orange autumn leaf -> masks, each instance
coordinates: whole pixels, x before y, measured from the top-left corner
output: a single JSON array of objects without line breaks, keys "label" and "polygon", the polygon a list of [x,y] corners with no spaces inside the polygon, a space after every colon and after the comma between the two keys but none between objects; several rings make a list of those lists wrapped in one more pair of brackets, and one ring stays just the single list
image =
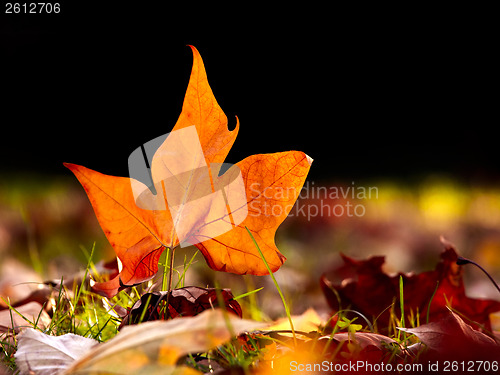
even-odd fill
[{"label": "orange autumn leaf", "polygon": [[[150,279],[157,273],[159,257],[165,248],[173,249],[180,245],[193,244],[201,251],[210,267],[216,270],[241,274],[264,275],[268,272],[246,228],[251,231],[272,271],[279,269],[285,259],[276,246],[274,240],[276,230],[289,213],[299,194],[313,160],[302,152],[294,151],[249,156],[219,176],[221,162],[223,163],[236,138],[239,128],[239,120],[234,130],[228,131],[227,118],[217,102],[209,85],[201,56],[195,48],[191,47],[194,57],[191,75],[180,116],[172,131],[156,150],[150,162],[151,166],[150,174],[154,188],[132,178],[108,176],[76,164],[65,164],[76,176],[84,188],[94,209],[98,221],[122,265],[120,273],[109,282],[97,283],[93,288],[100,293],[109,296],[114,295],[123,287],[140,283]],[[175,174],[174,169],[185,170],[186,158],[190,158],[198,146],[200,157],[192,156],[194,165],[188,173]],[[222,203],[214,204],[215,199],[204,201],[200,199],[217,193]],[[178,148],[179,154],[172,168],[172,147]],[[227,188],[232,184],[238,188],[241,180],[241,190]],[[201,180],[209,181],[205,186]]]}]

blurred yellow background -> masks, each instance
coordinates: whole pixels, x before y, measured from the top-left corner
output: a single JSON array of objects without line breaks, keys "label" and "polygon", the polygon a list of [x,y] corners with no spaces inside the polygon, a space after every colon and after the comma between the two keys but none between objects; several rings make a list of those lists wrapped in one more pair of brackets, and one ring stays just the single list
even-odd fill
[{"label": "blurred yellow background", "polygon": [[[287,260],[276,275],[295,313],[301,313],[310,307],[326,314],[329,310],[318,285],[321,273],[341,265],[340,251],[354,258],[364,258],[374,255],[386,255],[386,272],[419,272],[434,268],[442,248],[438,237],[442,235],[456,245],[461,255],[476,261],[489,271],[494,278],[500,279],[500,187],[460,183],[446,176],[431,175],[410,186],[389,180],[316,183],[310,189],[351,187],[364,188],[375,187],[377,195],[334,199],[330,195],[305,195],[296,204],[305,208],[286,219],[278,231],[275,241]],[[25,283],[64,278],[68,279],[85,268],[88,254],[95,244],[94,262],[112,260],[114,254],[99,226],[85,193],[75,179],[63,177],[26,175],[21,176],[2,176],[0,183],[0,294],[16,293],[25,294],[37,285]],[[236,296],[250,289],[264,286],[264,290],[257,293],[256,298],[263,314],[273,317],[284,315],[276,291],[269,278],[232,275],[211,271],[199,253],[186,275],[186,285],[213,286],[216,279],[223,288],[231,288]],[[470,297],[500,299],[498,293],[484,275],[475,267],[467,266],[465,272],[466,291]],[[347,205],[363,205],[362,215],[337,215],[332,213],[307,217],[308,206]],[[185,261],[190,259],[195,250],[178,248],[176,252],[176,264],[181,273]]]}]

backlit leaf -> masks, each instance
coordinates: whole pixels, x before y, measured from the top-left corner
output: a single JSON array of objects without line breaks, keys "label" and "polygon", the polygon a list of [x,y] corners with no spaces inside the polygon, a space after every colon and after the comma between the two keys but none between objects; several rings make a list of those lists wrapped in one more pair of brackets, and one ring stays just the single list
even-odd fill
[{"label": "backlit leaf", "polygon": [[142,173],[152,186],[133,178],[108,176],[76,164],[65,164],[76,176],[86,191],[99,223],[123,266],[120,274],[108,282],[94,284],[95,291],[107,296],[113,296],[122,288],[140,283],[152,278],[158,271],[158,260],[164,249],[193,244],[199,248],[212,269],[239,274],[264,275],[268,272],[245,228],[249,229],[257,241],[272,271],[276,271],[286,259],[276,247],[274,240],[275,232],[292,208],[299,194],[313,160],[302,152],[294,151],[250,156],[220,175],[221,166],[233,144],[239,129],[239,121],[233,131],[228,130],[226,117],[210,89],[202,59],[197,50],[191,46],[194,56],[193,66],[181,114],[171,133],[164,139],[160,137],[148,144],[148,149],[161,141],[150,161],[151,166],[150,175]]}]

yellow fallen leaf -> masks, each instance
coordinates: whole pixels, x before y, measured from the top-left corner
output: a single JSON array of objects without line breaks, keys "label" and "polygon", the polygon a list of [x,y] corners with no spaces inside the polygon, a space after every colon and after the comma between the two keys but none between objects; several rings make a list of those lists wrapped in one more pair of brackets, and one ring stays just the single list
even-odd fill
[{"label": "yellow fallen leaf", "polygon": [[[291,317],[295,331],[301,331],[306,332],[317,331],[318,327],[325,322],[320,318],[318,314],[313,308],[310,308],[300,315],[295,315]],[[290,322],[289,322],[288,318],[280,318],[268,329],[273,330],[291,330]]]}]

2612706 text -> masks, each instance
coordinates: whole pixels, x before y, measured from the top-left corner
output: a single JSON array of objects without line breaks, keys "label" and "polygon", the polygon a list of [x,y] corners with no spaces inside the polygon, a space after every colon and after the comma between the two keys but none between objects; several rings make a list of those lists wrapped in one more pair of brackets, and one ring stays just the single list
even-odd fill
[{"label": "2612706 text", "polygon": [[5,3],[5,13],[8,14],[57,14],[61,12],[61,8],[60,3],[41,2],[19,3],[12,3],[8,2],[10,3]]}]

